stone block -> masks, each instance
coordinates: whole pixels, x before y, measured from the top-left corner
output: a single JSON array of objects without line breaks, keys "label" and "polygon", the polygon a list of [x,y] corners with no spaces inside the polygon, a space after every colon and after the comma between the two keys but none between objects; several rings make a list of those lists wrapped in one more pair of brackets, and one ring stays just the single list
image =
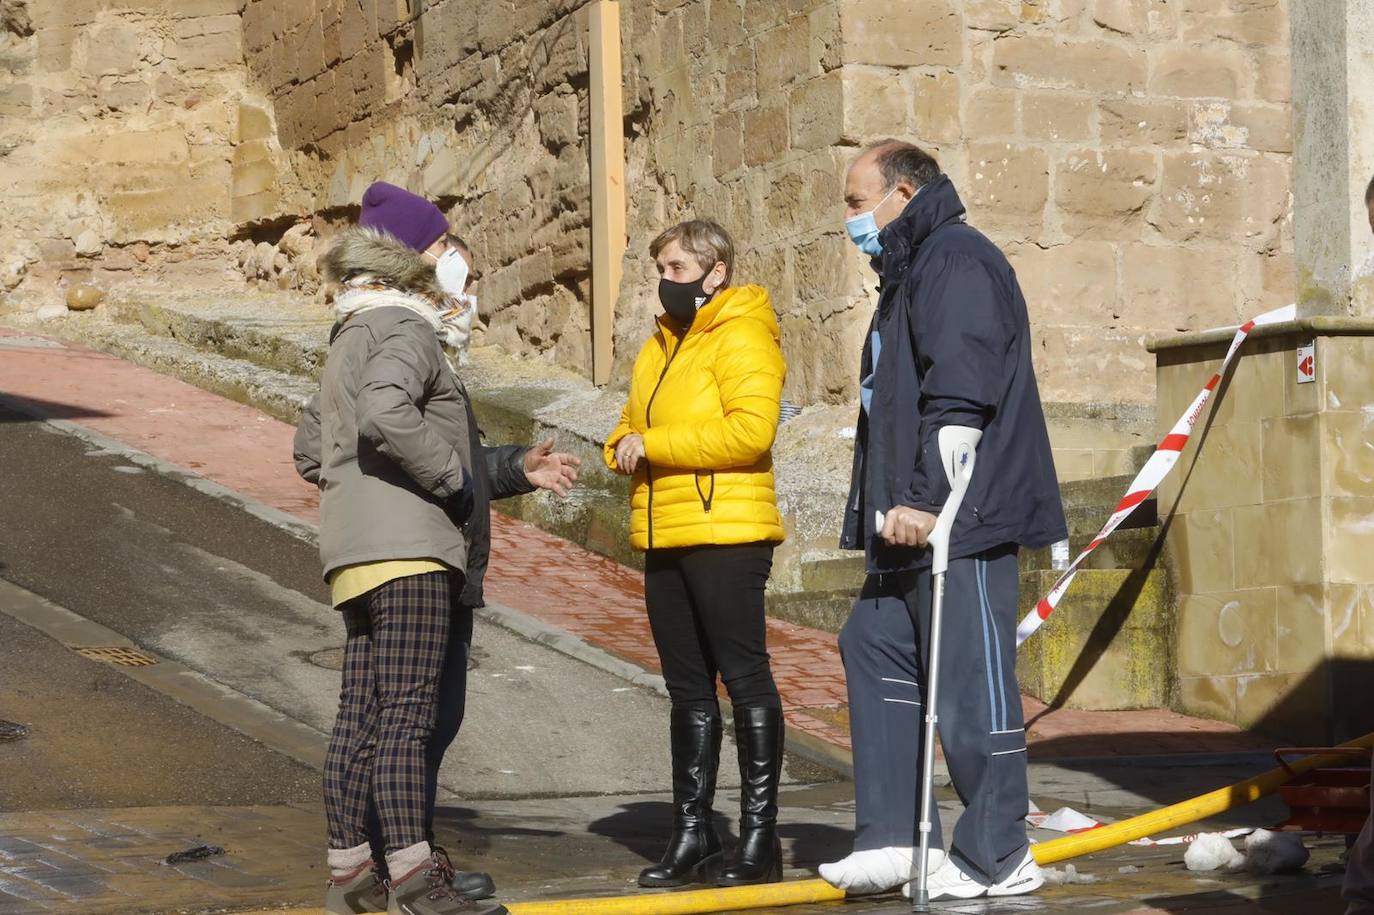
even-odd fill
[{"label": "stone block", "polygon": [[230,213],[231,222],[242,224],[273,219],[281,215],[282,211],[280,197],[275,191],[266,191],[246,197],[234,197],[231,202]]},{"label": "stone block", "polygon": [[222,70],[242,65],[244,61],[242,42],[242,31],[238,16],[208,17],[203,19],[183,20],[174,30],[174,39],[168,55],[185,68],[195,70]]},{"label": "stone block", "polygon": [[757,69],[754,48],[750,45],[741,45],[730,50],[725,75],[725,100],[727,105],[732,106],[748,104],[757,99]]},{"label": "stone block", "polygon": [[[718,178],[734,171],[744,165],[744,151],[743,120],[739,112],[727,112],[716,119],[713,132],[712,151],[712,164],[713,174]],[[795,130],[795,113],[793,125]]]},{"label": "stone block", "polygon": [[1000,137],[1011,137],[1017,135],[1017,110],[1020,93],[1008,88],[990,87],[979,87],[974,92],[969,102],[966,117],[967,136],[971,139],[982,140]]},{"label": "stone block", "polygon": [[832,3],[826,3],[810,13],[811,57],[811,66],[827,73],[843,65],[843,36],[839,5]]},{"label": "stone block", "polygon": [[239,102],[237,109],[237,125],[233,142],[240,143],[257,140],[268,140],[274,135],[271,116],[265,108],[244,102]]},{"label": "stone block", "polygon": [[760,35],[756,40],[756,58],[758,62],[758,92],[766,96],[812,76],[810,20],[806,17],[797,17]]},{"label": "stone block", "polygon": [[1150,221],[1171,241],[1190,241],[1200,237],[1227,240],[1247,240],[1255,246],[1266,246],[1279,236],[1279,222],[1288,215],[1290,207],[1289,166],[1287,162],[1263,156],[1202,152],[1165,152],[1159,204]]},{"label": "stone block", "polygon": [[92,30],[87,38],[84,70],[89,76],[99,77],[105,75],[121,75],[133,71],[141,56],[139,32],[131,25],[119,20],[112,20]]},{"label": "stone block", "polygon": [[233,166],[231,192],[235,198],[251,196],[271,189],[277,183],[278,171],[272,161],[251,161],[253,162],[237,163]]},{"label": "stone block", "polygon": [[1363,496],[1374,491],[1374,449],[1371,445],[1371,421],[1363,411],[1340,412],[1328,411],[1320,414],[1321,426],[1322,469],[1325,489],[1333,497]]},{"label": "stone block", "polygon": [[823,301],[861,293],[862,276],[857,269],[851,243],[848,239],[837,234],[829,234],[799,246],[796,251],[794,277],[797,297],[803,308],[809,303]]},{"label": "stone block", "polygon": [[[1238,583],[1251,587],[1318,584],[1323,580],[1323,564],[1331,580],[1351,580],[1337,574],[1338,557],[1343,549],[1339,543],[1332,543],[1324,556],[1321,499],[1285,501],[1260,505],[1243,505],[1234,509],[1236,576]],[[1257,468],[1247,468],[1250,472],[1248,482],[1253,497]],[[1360,568],[1367,569],[1369,552],[1361,555]],[[1368,546],[1368,535],[1356,538],[1359,546]],[[1201,481],[1194,478],[1189,487],[1199,486]],[[1219,469],[1212,475],[1214,479],[1224,473]],[[1228,472],[1239,475],[1241,471],[1234,467]],[[1333,501],[1333,522],[1337,512]]]},{"label": "stone block", "polygon": [[1357,496],[1342,496],[1329,499],[1330,528],[1327,534],[1327,580],[1334,582],[1355,583],[1368,583],[1372,577],[1369,560],[1374,551],[1374,498],[1367,493]]},{"label": "stone block", "polygon": [[1178,670],[1180,676],[1231,676],[1274,672],[1277,668],[1277,656],[1279,652],[1277,594],[1274,588],[1255,588],[1202,595],[1186,593],[1180,597],[1177,618]]},{"label": "stone block", "polygon": [[1238,314],[1235,291],[1238,285],[1236,253],[1228,247],[1161,245],[1133,243],[1122,247],[1120,263],[1121,311],[1128,323],[1182,332],[1195,331],[1236,323],[1245,318]]},{"label": "stone block", "polygon": [[1244,0],[1240,2],[1216,3],[1209,0],[1185,0],[1181,9],[1182,35],[1184,40],[1193,43],[1221,39],[1260,48],[1271,48],[1289,41],[1288,18],[1284,3],[1279,0]]},{"label": "stone block", "polygon": [[1023,0],[964,0],[960,8],[967,28],[999,33],[1009,32],[1022,24],[1020,14]]},{"label": "stone block", "polygon": [[1032,325],[1038,378],[1043,401],[1070,401],[1081,399],[1083,390],[1094,391],[1094,399],[1103,402],[1141,403],[1154,401],[1155,391],[1150,373],[1155,359],[1142,346],[1143,331],[1137,329],[1104,327],[1100,322],[1092,325],[1050,324]]},{"label": "stone block", "polygon": [[1147,58],[1143,50],[1105,40],[1067,41],[1040,34],[1017,34],[997,41],[994,53],[993,79],[996,85],[1027,89],[1039,88],[1085,90],[1105,95],[1118,94],[1123,95],[1143,90],[1147,81]]},{"label": "stone block", "polygon": [[1093,99],[1064,93],[1025,93],[1021,99],[1023,134],[1027,139],[1037,139],[1052,142],[1079,142],[1091,139],[1094,132],[1094,119],[1095,105]]},{"label": "stone block", "polygon": [[963,24],[956,5],[946,0],[840,0],[844,63],[900,67],[917,66],[959,67],[963,62]]},{"label": "stone block", "polygon": [[1179,677],[1179,689],[1178,710],[1185,714],[1234,724],[1236,715],[1236,683],[1238,678],[1232,677],[1207,676],[1203,677]]},{"label": "stone block", "polygon": [[1269,502],[1286,499],[1315,498],[1322,496],[1322,442],[1319,434],[1320,426],[1317,415],[1295,417],[1271,417],[1261,420],[1263,456],[1262,489],[1264,501]]},{"label": "stone block", "polygon": [[557,150],[579,141],[579,105],[578,96],[574,93],[559,93],[545,95],[536,100],[534,107],[538,120],[538,126],[542,143],[550,149]]},{"label": "stone block", "polygon": [[34,86],[22,83],[13,83],[7,86],[0,87],[0,116],[7,117],[21,118],[29,116],[32,112],[35,99]]},{"label": "stone block", "polygon": [[1237,98],[1254,83],[1253,62],[1250,56],[1239,48],[1220,46],[1191,46],[1187,47],[1169,47],[1152,53],[1148,89],[1151,95],[1180,98],[1219,98],[1228,100]]},{"label": "stone block", "polygon": [[744,151],[745,161],[748,165],[755,166],[775,161],[785,154],[790,142],[787,105],[785,99],[759,106],[759,107],[744,113]]},{"label": "stone block", "polygon": [[1326,586],[1326,597],[1331,623],[1332,653],[1339,657],[1374,658],[1374,586],[1363,584],[1331,583]]},{"label": "stone block", "polygon": [[1184,102],[1162,101],[1133,98],[1102,99],[1099,103],[1098,121],[1101,143],[1108,145],[1170,145],[1187,138],[1190,125],[1190,110]]},{"label": "stone block", "polygon": [[1068,244],[1046,247],[1032,243],[1007,246],[1006,253],[1016,273],[1030,312],[1032,324],[1045,322],[1088,323],[1094,321],[1104,321],[1116,312],[1117,302],[1116,269],[1116,250],[1109,242],[1079,238]]},{"label": "stone block", "polygon": [[863,143],[904,132],[908,123],[909,97],[899,74],[893,70],[847,65],[841,71],[844,87],[843,121],[845,137],[851,143]]},{"label": "stone block", "polygon": [[1328,644],[1332,620],[1328,614],[1326,604],[1326,586],[1320,583],[1311,585],[1283,586],[1273,589],[1276,595],[1278,649],[1274,671],[1281,673],[1303,674],[1320,665],[1323,659],[1329,656]]},{"label": "stone block", "polygon": [[1241,586],[1236,579],[1232,545],[1234,537],[1232,524],[1233,516],[1229,509],[1199,510],[1176,515],[1169,530],[1168,547],[1180,592],[1191,595],[1206,595],[1232,591]]},{"label": "stone block", "polygon": [[1255,94],[1258,98],[1277,104],[1289,104],[1292,100],[1292,69],[1290,55],[1283,50],[1273,52],[1258,52],[1255,56],[1256,79]]},{"label": "stone block", "polygon": [[142,166],[175,166],[187,163],[189,159],[189,149],[185,134],[178,128],[170,127],[158,130],[112,132],[99,139],[95,154],[99,162],[106,167]]},{"label": "stone block", "polygon": [[1049,177],[1046,153],[1041,148],[1003,143],[978,142],[968,145],[968,178],[965,185],[971,220],[980,225],[996,228],[1020,229],[1039,233],[1049,192]]},{"label": "stone block", "polygon": [[911,132],[922,141],[932,143],[955,143],[963,138],[960,110],[961,92],[959,76],[949,71],[938,71],[933,73],[917,72],[911,76],[911,95],[913,106]]},{"label": "stone block", "polygon": [[845,136],[844,112],[846,87],[843,71],[836,70],[811,79],[792,90],[789,96],[791,140],[793,146],[800,149],[818,149],[840,144]]},{"label": "stone block", "polygon": [[1093,9],[1093,22],[1102,29],[1140,39],[1161,39],[1175,37],[1179,28],[1177,5],[1166,0],[1096,0]]}]

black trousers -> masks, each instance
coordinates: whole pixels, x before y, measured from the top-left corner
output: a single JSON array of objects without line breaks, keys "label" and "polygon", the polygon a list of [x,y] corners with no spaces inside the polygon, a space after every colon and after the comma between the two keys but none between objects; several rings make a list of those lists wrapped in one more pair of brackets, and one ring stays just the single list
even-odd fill
[{"label": "black trousers", "polygon": [[764,594],[772,563],[773,545],[769,543],[650,549],[645,556],[645,589],[647,613],[666,684],[673,706],[718,711],[716,684],[719,675],[735,708],[782,708],[766,649]]}]

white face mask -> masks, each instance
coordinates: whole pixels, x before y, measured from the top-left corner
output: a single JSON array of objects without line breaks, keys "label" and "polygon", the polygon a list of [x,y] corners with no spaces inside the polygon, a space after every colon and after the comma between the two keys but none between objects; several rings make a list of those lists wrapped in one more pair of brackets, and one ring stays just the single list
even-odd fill
[{"label": "white face mask", "polygon": [[435,272],[441,289],[451,299],[456,299],[465,293],[469,270],[467,262],[458,249],[450,247],[438,258],[426,251],[426,255],[436,260]]}]

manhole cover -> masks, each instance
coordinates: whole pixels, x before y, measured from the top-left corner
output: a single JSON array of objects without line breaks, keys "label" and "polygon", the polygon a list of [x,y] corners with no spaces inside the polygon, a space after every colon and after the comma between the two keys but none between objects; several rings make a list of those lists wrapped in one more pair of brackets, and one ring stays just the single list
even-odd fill
[{"label": "manhole cover", "polygon": [[29,735],[29,727],[18,723],[8,721],[0,720],[0,742],[17,740],[25,738]]},{"label": "manhole cover", "polygon": [[73,649],[79,654],[90,659],[120,666],[133,667],[151,666],[158,663],[157,659],[133,648],[117,647],[81,647]]}]

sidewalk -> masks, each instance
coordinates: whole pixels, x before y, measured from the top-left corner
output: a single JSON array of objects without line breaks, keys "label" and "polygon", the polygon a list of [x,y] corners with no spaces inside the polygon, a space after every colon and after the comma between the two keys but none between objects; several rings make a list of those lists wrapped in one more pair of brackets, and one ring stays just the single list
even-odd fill
[{"label": "sidewalk", "polygon": [[[134,447],[310,525],[319,522],[316,491],[298,479],[291,461],[292,428],[253,409],[98,352],[0,327],[0,397],[29,413],[75,424]],[[529,525],[497,514],[493,520],[493,560],[486,587],[489,598],[654,673],[658,666],[644,611],[640,573]],[[1024,697],[1031,757],[1041,759],[1245,752],[1269,749],[1274,743],[1226,724],[1190,718],[1166,711],[1090,712],[1051,709]],[[842,766],[849,749],[845,685],[834,634],[769,619],[769,642],[774,669],[791,730]]]}]

